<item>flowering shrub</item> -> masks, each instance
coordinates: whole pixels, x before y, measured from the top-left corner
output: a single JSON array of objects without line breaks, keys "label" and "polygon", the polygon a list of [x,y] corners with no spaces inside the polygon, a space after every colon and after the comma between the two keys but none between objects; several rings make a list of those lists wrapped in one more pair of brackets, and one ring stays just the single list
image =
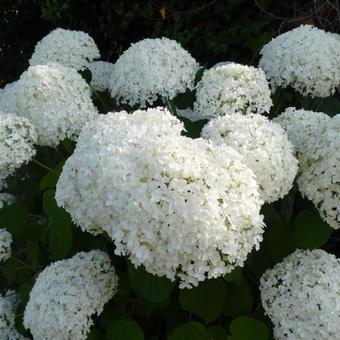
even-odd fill
[{"label": "flowering shrub", "polygon": [[[326,103],[309,97],[325,97],[334,93],[339,81],[336,59],[340,41],[336,35],[314,28],[304,26],[278,36],[262,48],[259,68],[223,60],[208,70],[177,42],[168,38],[146,39],[133,44],[113,63],[99,60],[100,54],[92,38],[84,32],[55,29],[37,44],[28,68],[17,80],[0,90],[0,339],[76,340],[113,339],[250,339],[262,340],[273,339],[336,339],[339,333],[340,305],[339,261],[332,253],[338,253],[340,175],[339,152],[339,115],[324,104],[338,103],[336,97],[324,99]],[[270,93],[280,86],[280,96]],[[311,48],[311,53],[302,52],[303,46]],[[324,51],[315,48],[320,42]],[[293,89],[309,98],[304,99]]]}]

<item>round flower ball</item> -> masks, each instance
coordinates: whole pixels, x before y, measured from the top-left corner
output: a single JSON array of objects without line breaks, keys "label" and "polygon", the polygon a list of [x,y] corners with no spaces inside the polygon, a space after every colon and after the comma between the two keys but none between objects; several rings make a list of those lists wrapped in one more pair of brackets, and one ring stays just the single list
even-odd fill
[{"label": "round flower ball", "polygon": [[267,270],[261,278],[260,287],[262,304],[266,313],[274,324],[274,339],[283,340],[289,339],[304,340],[308,339],[323,340],[338,339],[340,332],[340,260],[334,256],[320,249],[311,250],[297,250],[271,269]]},{"label": "round flower ball", "polygon": [[227,63],[220,66],[216,66],[204,72],[202,79],[197,85],[196,100],[194,104],[194,110],[201,119],[208,118],[208,119],[235,113],[240,113],[245,114],[256,113],[261,114],[269,112],[272,105],[268,83],[262,70],[249,66],[233,63]]},{"label": "round flower ball", "polygon": [[265,72],[267,78],[270,82],[272,90],[275,91],[277,87],[291,87],[304,96],[319,97],[327,97],[333,94],[340,81],[340,67],[339,63],[340,55],[340,39],[336,38],[334,34],[329,33],[310,25],[304,25],[282,34],[272,39],[269,43],[264,46],[260,52],[261,57],[259,65]]},{"label": "round flower ball", "polygon": [[110,81],[113,70],[115,65],[113,63],[102,61],[96,61],[91,63],[88,67],[92,75],[91,84],[92,87],[96,90],[100,91],[104,91],[109,88]]},{"label": "round flower ball", "polygon": [[12,237],[11,233],[6,230],[7,229],[0,228],[0,262],[3,262],[10,258],[11,254],[11,249]]},{"label": "round flower ball", "polygon": [[154,103],[158,98],[162,97],[172,99],[178,94],[193,88],[196,74],[198,70],[199,66],[195,59],[175,41],[165,38],[158,38],[154,39],[145,39],[136,43],[131,45],[119,58],[116,63],[111,78],[110,85],[111,95],[119,102],[133,106],[137,104],[141,107],[145,107]]},{"label": "round flower ball", "polygon": [[213,120],[203,127],[202,133],[202,137],[210,140],[214,143],[220,145],[226,145],[236,150],[242,157],[242,161],[255,173],[262,199],[267,202],[273,202],[285,196],[291,188],[298,169],[298,163],[293,153],[293,148],[284,131],[279,125],[260,115],[254,114],[247,115],[237,114],[223,116]]},{"label": "round flower ball", "polygon": [[109,257],[106,253],[98,250],[93,250],[89,252],[82,252],[78,253],[70,259],[58,261],[45,268],[38,276],[30,294],[29,300],[24,313],[24,326],[29,329],[34,339],[48,339],[63,340],[67,339],[78,340],[85,340],[93,323],[91,317],[94,315],[99,315],[103,310],[104,305],[110,300],[115,293],[117,288],[117,278]]},{"label": "round flower ball", "polygon": [[52,147],[56,147],[60,142],[67,138],[76,139],[80,131],[85,124],[97,116],[97,111],[91,99],[91,89],[85,81],[75,69],[56,64],[48,64],[29,67],[21,76],[16,85],[16,106],[18,114],[27,118],[35,126],[38,137],[38,144]]},{"label": "round flower ball", "polygon": [[313,202],[315,206],[319,211],[322,217],[332,228],[336,229],[340,228],[340,156],[340,113],[328,121],[320,131],[318,131],[313,140],[311,140],[303,156],[305,161],[300,168],[300,175],[298,178],[298,184],[300,192]]},{"label": "round flower ball", "polygon": [[[203,280],[220,276],[243,264],[248,254],[262,240],[263,222],[260,210],[262,203],[254,173],[240,161],[241,156],[231,149],[227,150],[201,139],[194,140],[180,135],[180,129],[173,129],[171,125],[180,126],[167,111],[150,110],[131,113],[121,112],[102,116],[86,125],[80,134],[75,152],[66,162],[57,185],[56,198],[58,205],[64,207],[71,215],[75,223],[84,230],[95,234],[105,231],[114,242],[116,255],[126,255],[135,266],[143,265],[148,272],[174,280],[178,277],[180,281],[180,288],[195,286]],[[157,116],[164,119],[157,120]]]},{"label": "round flower ball", "polygon": [[82,70],[88,67],[91,62],[95,59],[99,59],[100,55],[99,51],[94,41],[88,34],[84,32],[58,28],[52,31],[36,44],[34,52],[29,61],[30,66],[42,65],[49,63],[58,63],[65,66],[71,67],[77,70]]},{"label": "round flower ball", "polygon": [[10,176],[19,168],[30,160],[35,154],[35,150],[33,146],[37,140],[37,136],[34,128],[30,122],[25,118],[10,114],[5,114],[0,111],[0,189],[4,187],[6,178]]}]

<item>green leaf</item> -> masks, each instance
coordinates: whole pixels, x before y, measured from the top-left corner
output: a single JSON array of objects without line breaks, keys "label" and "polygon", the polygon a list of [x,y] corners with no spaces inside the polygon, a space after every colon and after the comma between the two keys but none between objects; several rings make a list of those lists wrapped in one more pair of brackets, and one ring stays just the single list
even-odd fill
[{"label": "green leaf", "polygon": [[196,287],[189,289],[184,289],[180,291],[179,300],[181,306],[183,310],[191,312],[203,319],[206,324],[216,319],[222,311],[226,295],[227,289],[225,282],[221,279],[212,279],[210,280],[206,280],[202,282]]},{"label": "green leaf", "polygon": [[58,174],[57,174],[53,172],[47,172],[40,182],[40,188],[41,190],[45,190],[51,188],[55,188],[58,180],[59,179],[59,175],[61,172],[62,168],[64,164],[64,161],[63,161],[57,165],[54,169]]},{"label": "green leaf", "polygon": [[269,336],[269,332],[265,324],[261,321],[257,319],[244,316],[234,319],[231,323],[229,328],[231,333],[227,340],[267,340]]},{"label": "green leaf", "polygon": [[49,218],[49,243],[51,251],[51,256],[53,260],[57,260],[65,258],[68,254],[71,248],[73,243],[72,224],[71,219],[68,213],[63,209],[58,207],[55,200],[55,190],[49,190],[44,193],[43,198],[43,207]]},{"label": "green leaf", "polygon": [[14,282],[15,282],[19,273],[19,271],[17,268],[18,264],[14,259],[10,258],[4,263],[4,264],[1,270],[2,274],[11,286]]},{"label": "green leaf", "polygon": [[326,113],[332,116],[338,114],[340,111],[340,101],[334,98],[330,97],[328,98],[323,98],[321,104],[317,107],[316,111]]},{"label": "green leaf", "polygon": [[212,340],[226,340],[228,335],[228,333],[226,329],[221,326],[217,325],[215,325],[208,328],[208,332],[209,332],[212,338]]},{"label": "green leaf", "polygon": [[87,340],[103,340],[108,339],[99,331],[100,330],[92,329],[88,335],[87,338]]},{"label": "green leaf", "polygon": [[107,335],[108,339],[111,340],[143,340],[144,338],[143,332],[141,328],[137,322],[133,320],[129,319],[126,319],[122,320],[116,320],[112,322],[108,330]]},{"label": "green leaf", "polygon": [[296,243],[299,248],[306,249],[313,249],[318,248],[324,245],[328,240],[332,232],[332,230],[327,223],[322,220],[319,214],[316,210],[307,209],[302,211],[297,215],[293,222],[294,228],[294,235]]},{"label": "green leaf", "polygon": [[27,216],[27,212],[25,208],[21,204],[17,203],[12,204],[7,206],[0,210],[0,215],[1,227],[5,228],[13,235],[14,241],[19,240],[24,240],[25,238],[26,220]]},{"label": "green leaf", "polygon": [[227,316],[234,318],[238,316],[251,315],[253,302],[251,291],[247,281],[242,272],[242,268],[236,268],[232,273],[233,276],[227,276],[228,283],[227,285],[228,289],[227,291],[223,313]]},{"label": "green leaf", "polygon": [[163,302],[170,294],[175,284],[168,279],[164,277],[159,277],[146,272],[141,266],[136,269],[129,261],[128,266],[128,274],[130,278],[130,282],[133,289],[140,297],[146,300],[151,302],[158,303]]},{"label": "green leaf", "polygon": [[179,326],[174,329],[170,335],[169,334],[168,340],[211,340],[211,337],[206,328],[201,324],[197,322],[190,322],[188,323],[179,325]]}]

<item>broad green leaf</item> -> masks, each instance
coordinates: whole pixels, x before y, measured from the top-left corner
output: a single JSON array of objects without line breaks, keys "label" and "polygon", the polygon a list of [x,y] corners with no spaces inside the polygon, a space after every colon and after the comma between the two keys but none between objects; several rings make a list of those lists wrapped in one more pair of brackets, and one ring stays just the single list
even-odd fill
[{"label": "broad green leaf", "polygon": [[202,282],[196,287],[189,289],[184,289],[180,291],[179,300],[181,306],[183,310],[191,312],[203,319],[206,324],[216,319],[222,311],[226,295],[227,289],[225,282],[221,279],[212,279],[210,280],[206,280]]},{"label": "broad green leaf", "polygon": [[143,340],[144,338],[143,332],[141,328],[137,322],[131,319],[125,319],[123,320],[116,320],[111,323],[108,330],[107,335],[108,339],[111,340]]},{"label": "broad green leaf", "polygon": [[56,172],[56,173],[49,171],[51,172],[47,172],[45,176],[41,179],[40,184],[40,188],[41,190],[45,190],[51,188],[55,188],[61,172],[62,168],[64,164],[64,161],[63,161],[57,165],[54,169]]},{"label": "broad green leaf", "polygon": [[179,326],[174,329],[168,337],[168,340],[211,340],[211,336],[205,327],[201,324],[197,322],[190,322],[188,323],[179,325]]},{"label": "broad green leaf", "polygon": [[12,234],[14,241],[19,240],[25,240],[27,212],[25,208],[21,204],[17,203],[12,204],[7,206],[0,210],[0,219],[1,223],[0,227],[5,228]]},{"label": "broad green leaf", "polygon": [[146,300],[151,302],[158,303],[163,302],[170,294],[175,284],[168,279],[164,277],[159,277],[146,272],[142,267],[136,269],[129,261],[128,266],[128,272],[130,279],[131,285],[136,294],[142,298]]},{"label": "broad green leaf", "polygon": [[63,209],[58,207],[55,200],[55,190],[49,190],[44,193],[43,198],[43,205],[44,209],[48,216],[49,220],[49,243],[51,252],[51,256],[53,260],[57,260],[65,258],[69,252],[72,247],[73,242],[72,225],[71,219],[68,213]]},{"label": "broad green leaf", "polygon": [[294,229],[294,235],[296,243],[299,248],[306,249],[313,249],[318,248],[324,245],[328,240],[332,232],[332,230],[327,223],[322,220],[319,214],[316,210],[308,209],[301,211],[299,215],[293,220]]},{"label": "broad green leaf", "polygon": [[228,335],[228,333],[226,329],[219,325],[215,325],[208,328],[208,331],[212,338],[212,340],[226,340]]},{"label": "broad green leaf", "polygon": [[269,337],[269,331],[266,325],[261,321],[257,319],[245,316],[241,316],[231,322],[229,329],[230,329],[231,334],[228,338],[228,340],[267,340]]}]

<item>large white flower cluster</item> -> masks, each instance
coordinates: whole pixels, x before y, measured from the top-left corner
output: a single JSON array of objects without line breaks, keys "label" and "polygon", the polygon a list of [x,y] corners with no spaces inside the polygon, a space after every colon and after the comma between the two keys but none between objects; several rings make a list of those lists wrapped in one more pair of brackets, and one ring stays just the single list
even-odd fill
[{"label": "large white flower cluster", "polygon": [[0,111],[7,113],[13,113],[17,111],[15,104],[16,102],[16,95],[15,86],[17,82],[16,81],[6,85],[2,90],[1,88],[0,97]]},{"label": "large white flower cluster", "polygon": [[0,262],[6,261],[11,255],[11,250],[12,236],[10,232],[3,228],[0,228]]},{"label": "large white flower cluster", "polygon": [[233,150],[216,146],[202,139],[195,140],[180,136],[181,124],[166,111],[155,110],[137,111],[131,115],[124,112],[109,114],[87,124],[80,134],[75,152],[66,162],[57,185],[56,199],[71,215],[76,224],[94,234],[104,231],[114,240],[116,255],[127,255],[135,266],[144,265],[148,272],[174,280],[177,275],[181,280],[181,287],[190,287],[207,278],[217,277],[231,271],[234,266],[242,265],[251,249],[261,241],[263,229],[262,217],[259,212],[262,204],[254,173],[240,161],[240,156]]},{"label": "large white flower cluster", "polygon": [[66,138],[75,139],[78,135],[82,127],[90,120],[96,117],[97,111],[91,100],[91,89],[85,81],[78,73],[75,69],[56,64],[48,64],[29,67],[21,76],[15,86],[15,105],[14,109],[18,115],[26,117],[35,126],[38,137],[38,145],[57,146],[60,142]]},{"label": "large white flower cluster", "polygon": [[145,39],[136,43],[131,45],[119,58],[115,64],[110,83],[111,93],[114,98],[120,102],[127,103],[132,106],[138,104],[142,107],[155,102],[159,97],[174,98],[177,94],[193,88],[195,77],[199,66],[195,59],[175,41],[165,38],[157,39]]},{"label": "large white flower cluster", "polygon": [[236,113],[240,113],[244,114],[255,113],[261,114],[269,111],[272,104],[268,83],[262,70],[249,66],[233,63],[228,63],[223,65],[214,67],[204,72],[202,79],[197,86],[196,101],[194,104],[194,110],[201,119],[206,118],[211,118]]},{"label": "large white flower cluster", "polygon": [[27,162],[34,156],[35,152],[33,145],[36,142],[37,138],[34,127],[29,123],[27,119],[11,114],[5,114],[0,111],[0,190],[5,184],[5,179],[14,173],[14,171]]},{"label": "large white flower cluster", "polygon": [[305,161],[301,169],[301,173],[298,179],[299,188],[302,194],[312,201],[319,211],[324,220],[332,227],[336,230],[340,228],[340,157],[340,113],[331,119],[325,124],[323,129],[320,129],[315,136],[310,142],[304,156]]},{"label": "large white flower cluster", "polygon": [[255,173],[259,186],[262,199],[267,202],[273,202],[286,195],[292,186],[298,168],[296,159],[293,153],[293,148],[284,131],[278,124],[272,122],[265,117],[255,114],[246,115],[238,114],[231,114],[215,119],[206,124],[202,131],[202,137],[206,138],[219,145],[226,145],[231,147],[241,154],[243,162]]},{"label": "large white flower cluster", "polygon": [[89,252],[81,252],[69,259],[55,262],[43,270],[39,275],[31,291],[29,300],[24,313],[24,326],[31,331],[34,339],[46,339],[63,340],[67,339],[78,340],[86,339],[89,331],[93,323],[91,316],[95,314],[98,315],[102,312],[104,306],[111,298],[115,294],[117,286],[117,278],[109,257],[106,253],[98,250],[93,250]]},{"label": "large white flower cluster", "polygon": [[326,97],[334,93],[335,89],[340,83],[340,67],[339,63],[340,55],[340,39],[336,38],[334,34],[328,33],[310,25],[304,25],[278,36],[265,45],[260,52],[262,56],[259,65],[265,72],[267,77],[270,81],[273,91],[278,87],[286,87],[290,86],[300,93],[305,96],[309,95],[313,97]]},{"label": "large white flower cluster", "polygon": [[102,61],[96,61],[91,63],[88,67],[92,74],[91,85],[94,89],[100,91],[104,91],[110,87],[110,81],[114,67],[115,66],[113,63]]},{"label": "large white flower cluster", "polygon": [[99,58],[100,56],[99,50],[94,41],[86,32],[76,31],[58,28],[51,32],[36,44],[34,52],[29,62],[31,66],[41,65],[49,63],[57,63],[80,70],[87,68],[92,61]]},{"label": "large white flower cluster", "polygon": [[329,116],[321,112],[308,111],[301,109],[297,109],[293,107],[288,107],[285,111],[278,116],[279,117],[274,118],[274,122],[279,123],[282,128],[287,132],[288,138],[294,146],[295,150],[300,162],[304,164],[304,155],[309,146],[315,139],[324,125],[330,120]]},{"label": "large white flower cluster", "polygon": [[264,308],[274,325],[274,335],[276,339],[281,340],[291,339],[298,340],[323,340],[338,339],[340,332],[340,260],[322,250],[305,251],[297,250],[271,269],[266,271],[262,277],[260,286],[262,303]]}]

